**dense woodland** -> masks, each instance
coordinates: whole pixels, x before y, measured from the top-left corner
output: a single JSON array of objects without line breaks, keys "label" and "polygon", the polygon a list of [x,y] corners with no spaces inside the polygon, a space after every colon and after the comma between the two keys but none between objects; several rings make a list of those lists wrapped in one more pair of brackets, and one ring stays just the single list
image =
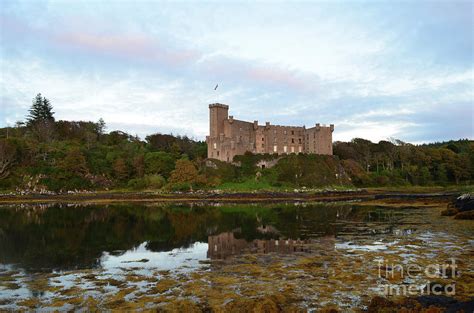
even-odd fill
[{"label": "dense woodland", "polygon": [[[0,129],[0,190],[31,192],[45,191],[64,192],[76,190],[102,190],[119,189],[142,190],[190,190],[215,188],[233,190],[308,188],[338,186],[347,187],[434,185],[470,184],[474,178],[474,142],[468,139],[421,145],[414,145],[397,140],[374,143],[357,137],[350,142],[334,142],[334,156],[292,155],[281,157],[274,155],[251,155],[237,156],[232,164],[207,159],[207,147],[205,142],[194,140],[185,136],[176,136],[165,134],[154,134],[147,136],[145,140],[118,130],[107,132],[107,126],[102,119],[97,122],[55,120],[52,104],[39,94],[35,98],[25,122],[18,122],[15,126]],[[276,165],[270,168],[261,169],[257,165],[259,161],[277,159]]]}]

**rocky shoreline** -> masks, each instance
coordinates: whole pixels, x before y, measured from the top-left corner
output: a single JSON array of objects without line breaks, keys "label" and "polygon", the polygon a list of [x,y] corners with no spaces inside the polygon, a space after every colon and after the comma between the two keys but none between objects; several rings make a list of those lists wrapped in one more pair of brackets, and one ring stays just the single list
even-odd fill
[{"label": "rocky shoreline", "polygon": [[305,202],[310,201],[319,201],[324,202],[328,201],[381,200],[393,199],[408,200],[447,199],[452,200],[459,196],[459,192],[418,193],[377,191],[361,189],[362,190],[337,191],[331,190],[315,192],[294,191],[290,192],[271,192],[261,191],[242,193],[244,192],[201,191],[182,193],[126,192],[83,192],[59,194],[34,194],[36,193],[24,194],[13,193],[7,194],[0,194],[0,203],[35,203],[88,202],[121,202],[125,201],[134,202],[165,202],[169,201],[188,202],[202,201],[203,202],[274,202],[297,201]]}]

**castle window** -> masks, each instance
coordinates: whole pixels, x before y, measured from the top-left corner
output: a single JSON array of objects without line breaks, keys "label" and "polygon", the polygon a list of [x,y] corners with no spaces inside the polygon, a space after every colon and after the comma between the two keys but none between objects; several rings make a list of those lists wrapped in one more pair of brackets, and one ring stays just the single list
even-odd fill
[{"label": "castle window", "polygon": [[264,141],[264,138],[262,136],[262,141]]},{"label": "castle window", "polygon": [[300,137],[299,139],[299,143],[301,144],[302,143],[302,139]]},{"label": "castle window", "polygon": [[286,152],[287,154],[287,146],[282,147],[285,149],[283,149],[285,154]]},{"label": "castle window", "polygon": [[291,135],[294,135],[294,131],[291,131]]},{"label": "castle window", "polygon": [[217,149],[217,144],[215,142],[213,145],[214,150],[215,149]]},{"label": "castle window", "polygon": [[276,153],[278,149],[276,144],[275,146],[274,144],[273,151]]},{"label": "castle window", "polygon": [[284,132],[285,136],[287,133],[287,131],[285,129]]},{"label": "castle window", "polygon": [[262,146],[263,149],[265,145],[262,143],[261,147]]},{"label": "castle window", "polygon": [[294,138],[293,139],[292,137],[291,142],[294,143]]},{"label": "castle window", "polygon": [[302,148],[300,145],[298,148],[298,152],[301,153],[302,152]]},{"label": "castle window", "polygon": [[217,151],[217,156],[219,156],[219,151]]},{"label": "castle window", "polygon": [[291,152],[294,153],[295,152],[295,148],[293,145],[291,148]]}]

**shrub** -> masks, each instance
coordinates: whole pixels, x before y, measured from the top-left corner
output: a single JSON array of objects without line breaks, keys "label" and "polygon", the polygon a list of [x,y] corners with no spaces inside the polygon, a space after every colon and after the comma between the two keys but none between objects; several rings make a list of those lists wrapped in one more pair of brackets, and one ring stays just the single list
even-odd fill
[{"label": "shrub", "polygon": [[162,176],[158,175],[147,175],[142,178],[138,178],[132,179],[128,181],[127,186],[128,188],[136,190],[147,189],[160,189],[164,186],[166,182],[164,178]]},{"label": "shrub", "polygon": [[170,174],[175,168],[175,159],[172,154],[165,152],[162,151],[158,152],[152,152],[146,153],[144,158],[145,168],[145,174],[159,174],[166,178],[168,178]]}]

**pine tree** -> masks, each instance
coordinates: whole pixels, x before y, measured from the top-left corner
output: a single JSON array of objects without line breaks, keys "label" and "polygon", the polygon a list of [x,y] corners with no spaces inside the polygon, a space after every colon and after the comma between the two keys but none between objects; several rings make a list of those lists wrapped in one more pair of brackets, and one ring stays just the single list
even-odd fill
[{"label": "pine tree", "polygon": [[47,120],[54,121],[54,116],[53,116],[55,112],[52,111],[53,108],[50,101],[46,98],[44,96],[43,101],[43,109],[42,111],[43,115],[43,119]]},{"label": "pine tree", "polygon": [[29,114],[27,118],[27,123],[30,125],[34,123],[34,122],[42,119],[43,102],[42,97],[40,92],[33,100],[32,105],[29,111]]},{"label": "pine tree", "polygon": [[53,108],[49,100],[41,96],[40,92],[34,99],[27,118],[27,125],[31,125],[39,121],[43,121],[54,122],[54,113],[52,110]]}]

